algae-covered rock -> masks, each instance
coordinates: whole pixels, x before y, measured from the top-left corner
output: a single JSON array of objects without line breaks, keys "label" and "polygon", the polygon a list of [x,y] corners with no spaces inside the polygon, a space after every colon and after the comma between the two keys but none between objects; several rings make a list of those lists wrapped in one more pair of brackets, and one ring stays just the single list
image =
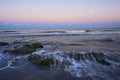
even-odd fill
[{"label": "algae-covered rock", "polygon": [[107,65],[107,66],[111,65],[107,60],[106,62],[105,57],[103,53],[92,53],[94,57],[95,57],[97,62],[103,64],[103,65]]},{"label": "algae-covered rock", "polygon": [[3,52],[6,52],[14,54],[29,54],[33,52],[34,51],[39,48],[43,48],[42,44],[40,43],[33,43],[31,44],[27,44],[22,47],[17,48],[13,50],[7,50]]},{"label": "algae-covered rock", "polygon": [[0,42],[0,46],[4,46],[9,44],[10,43],[4,42]]},{"label": "algae-covered rock", "polygon": [[78,61],[80,60],[81,56],[81,54],[79,53],[77,53],[73,55],[73,58]]},{"label": "algae-covered rock", "polygon": [[49,66],[54,64],[54,60],[51,58],[44,58],[39,55],[33,54],[29,56],[29,61],[35,64],[43,66]]}]

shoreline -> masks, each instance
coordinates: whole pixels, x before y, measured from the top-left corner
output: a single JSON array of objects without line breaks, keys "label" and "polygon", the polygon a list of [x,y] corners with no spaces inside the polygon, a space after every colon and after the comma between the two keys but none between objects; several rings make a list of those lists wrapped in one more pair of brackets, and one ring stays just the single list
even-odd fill
[{"label": "shoreline", "polygon": [[[27,80],[31,79],[36,80],[42,79],[43,80],[81,80],[79,79],[86,80],[99,80],[103,79],[110,80],[119,79],[119,75],[120,65],[119,61],[120,61],[120,34],[83,34],[55,35],[35,35],[37,36],[30,35],[26,35],[20,36],[14,31],[6,31],[2,33],[0,33],[1,34],[7,35],[5,36],[1,36],[0,34],[0,41],[2,46],[0,46],[0,79],[5,80],[9,79],[6,76],[13,80],[21,80],[25,79]],[[40,42],[43,46],[43,48],[39,48],[39,46],[35,46],[37,47],[35,48],[30,45],[25,46],[26,44],[38,43]],[[13,52],[18,53],[17,51],[19,51],[19,55],[13,54],[11,53]],[[8,36],[12,34],[16,34],[16,36]],[[26,54],[26,51],[31,52]],[[29,33],[33,34],[31,32],[27,32],[25,33]],[[23,54],[21,53],[25,53],[25,55]],[[17,76],[17,79],[16,77],[12,76]],[[36,44],[33,46],[38,45]],[[21,33],[22,35],[22,30]],[[3,34],[6,33],[8,34]],[[49,73],[50,75],[47,74]]]}]

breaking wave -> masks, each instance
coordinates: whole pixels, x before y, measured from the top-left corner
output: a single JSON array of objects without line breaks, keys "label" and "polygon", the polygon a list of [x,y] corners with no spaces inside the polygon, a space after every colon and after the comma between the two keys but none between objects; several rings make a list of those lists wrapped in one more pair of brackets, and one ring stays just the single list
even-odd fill
[{"label": "breaking wave", "polygon": [[[34,63],[34,62],[39,63],[40,66],[46,66],[46,65],[50,67],[55,67],[59,69],[62,69],[72,75],[72,76],[81,78],[82,77],[90,77],[95,80],[96,79],[102,79],[111,80],[118,79],[120,75],[120,53],[106,52],[71,52],[55,51],[51,52],[46,50],[38,50],[29,55],[19,56],[13,56],[10,58],[9,56],[6,60],[7,60],[6,66],[0,68],[0,70],[3,70],[9,68],[18,68],[28,63],[24,62],[29,58],[30,61]],[[5,61],[5,56],[4,55],[0,55],[0,64],[4,58]]]},{"label": "breaking wave", "polygon": [[71,34],[75,35],[88,34],[120,34],[120,32],[118,31],[103,31],[97,30],[99,31],[95,30],[88,30],[82,29],[80,30],[47,30],[49,31],[40,30],[42,31],[38,30],[25,30],[11,31],[0,31],[0,36],[24,36],[22,35],[26,36],[31,35],[29,36],[36,35],[37,36],[38,35],[42,35],[40,36],[47,35],[71,35]]},{"label": "breaking wave", "polygon": [[0,57],[0,71],[8,68],[18,68],[26,64],[24,61],[27,59],[25,58],[29,55],[23,56],[17,56],[4,54],[1,54]]},{"label": "breaking wave", "polygon": [[[99,79],[97,78],[109,80],[114,80],[115,74],[120,73],[119,71],[120,69],[120,58],[115,59],[117,58],[116,57],[120,56],[120,54],[118,53],[114,53],[114,57],[113,55],[112,57],[113,53],[109,52],[107,53],[103,52],[105,53],[97,52],[75,52],[77,53],[72,52],[66,53],[61,51],[49,52],[48,52],[44,50],[39,50],[41,51],[37,51],[32,54],[33,55],[39,55],[42,59],[43,61],[47,59],[53,59],[53,61],[50,66],[55,67],[57,67],[63,69],[69,73],[73,76],[78,77],[86,77],[88,76],[93,78],[94,79]],[[35,57],[34,58],[35,60]]]}]

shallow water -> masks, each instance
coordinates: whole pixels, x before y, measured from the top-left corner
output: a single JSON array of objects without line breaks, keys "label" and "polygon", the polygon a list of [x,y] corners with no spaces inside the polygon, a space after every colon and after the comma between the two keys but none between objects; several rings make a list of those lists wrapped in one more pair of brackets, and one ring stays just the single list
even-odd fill
[{"label": "shallow water", "polygon": [[[63,32],[59,31],[59,35],[55,32],[57,31],[48,32],[48,31],[43,35],[42,36],[40,31],[40,34],[38,29],[38,32],[34,31],[30,32],[29,31],[25,33],[25,31],[10,32],[8,31],[0,33],[0,41],[3,42],[9,42],[9,45],[4,46],[0,46],[0,80],[9,80],[7,79],[14,80],[120,80],[120,44],[120,35],[118,31],[106,32],[105,33],[103,29],[101,33],[99,30],[91,32],[86,33],[85,31],[75,31],[67,30],[68,34],[64,33],[65,29]],[[41,65],[36,65],[30,62],[28,59],[30,55],[15,55],[8,53],[4,53],[4,50],[10,49],[14,49],[15,47],[19,47],[24,44],[27,42],[40,42],[44,45],[44,49],[38,49],[31,54],[43,57],[43,59],[49,59],[49,58],[54,60],[54,64],[50,64],[52,65],[46,67]],[[9,34],[4,34],[4,33],[8,33]],[[95,32],[94,33],[94,34],[91,33]],[[17,33],[19,32],[20,34]]]},{"label": "shallow water", "polygon": [[[32,53],[34,55],[39,55],[46,59],[48,58],[48,59],[50,58],[54,60],[54,64],[50,64],[52,65],[47,67],[40,65],[35,65],[29,62],[28,59],[29,55],[23,55],[25,56],[19,55],[12,55],[8,53],[4,54],[1,53],[0,58],[0,65],[1,63],[0,70],[0,79],[4,80],[9,79],[16,80],[34,80],[32,79],[39,80],[62,80],[60,79],[67,80],[65,79],[73,80],[77,80],[81,79],[86,80],[102,80],[100,79],[107,80],[119,80],[120,78],[120,53],[108,52],[109,51],[103,52],[102,52],[105,58],[101,57],[106,60],[109,64],[103,63],[105,62],[98,62],[97,59],[101,58],[100,56],[96,57],[95,57],[93,52],[72,52],[54,51],[50,51],[43,48],[44,49],[39,49]],[[101,54],[101,52],[95,52],[97,55]]]},{"label": "shallow water", "polygon": [[36,30],[0,30],[0,37],[3,36],[3,37],[6,36],[44,36],[59,35],[85,35],[100,34],[120,34],[120,30],[118,29],[54,29],[46,30],[48,29],[44,30],[38,30],[40,29]]}]

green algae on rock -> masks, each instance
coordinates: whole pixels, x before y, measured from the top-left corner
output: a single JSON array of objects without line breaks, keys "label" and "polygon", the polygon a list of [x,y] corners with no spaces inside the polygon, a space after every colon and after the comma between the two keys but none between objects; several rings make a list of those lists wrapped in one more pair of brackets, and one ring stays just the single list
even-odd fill
[{"label": "green algae on rock", "polygon": [[[48,55],[40,54],[42,55],[35,54],[31,54],[28,58],[28,60],[32,63],[37,65],[51,67],[51,66],[55,66],[63,69],[67,67],[69,67],[74,65],[75,62],[75,64],[78,63],[83,63],[81,62],[87,63],[87,61],[94,63],[95,62],[102,65],[110,66],[112,64],[106,60],[104,53],[96,52],[94,52],[90,53],[92,52],[80,53],[76,52],[78,53],[69,53],[64,55],[66,56],[61,56],[59,53],[56,58],[56,55],[54,53],[50,54],[44,53]],[[59,55],[59,59],[58,57]]]},{"label": "green algae on rock", "polygon": [[52,58],[48,58],[44,59],[39,55],[33,54],[35,55],[30,55],[29,57],[29,61],[33,63],[34,64],[40,65],[43,66],[49,66],[54,64],[54,60]]},{"label": "green algae on rock", "polygon": [[105,57],[103,53],[92,53],[94,57],[95,57],[97,62],[102,64],[105,65],[110,66],[111,65],[107,60],[106,62]]},{"label": "green algae on rock", "polygon": [[33,43],[31,44],[27,44],[22,47],[14,49],[15,50],[7,50],[3,52],[6,52],[14,54],[29,54],[33,52],[34,51],[39,48],[43,48],[43,45],[40,43]]}]

